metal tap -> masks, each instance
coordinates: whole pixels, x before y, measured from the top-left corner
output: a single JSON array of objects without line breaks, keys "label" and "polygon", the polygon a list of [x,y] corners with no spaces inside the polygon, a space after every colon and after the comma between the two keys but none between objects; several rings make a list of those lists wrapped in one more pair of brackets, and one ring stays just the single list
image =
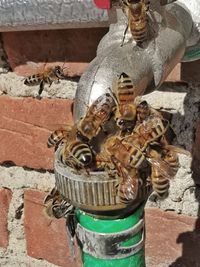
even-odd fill
[{"label": "metal tap", "polygon": [[117,23],[111,25],[108,33],[103,38],[99,44],[96,58],[90,64],[87,70],[82,76],[78,85],[75,99],[74,116],[76,120],[84,115],[88,106],[102,94],[109,91],[112,86],[113,82],[123,71],[131,77],[134,84],[141,89],[141,93],[147,93],[154,90],[159,87],[178,62],[180,62],[184,55],[187,43],[190,37],[194,24],[189,10],[183,5],[177,2],[162,6],[158,0],[152,0],[149,15],[149,26],[152,35],[145,47],[139,47],[130,39],[131,35],[128,35],[123,46],[121,45],[124,32],[127,25],[127,18],[121,9],[116,9],[117,19]]}]

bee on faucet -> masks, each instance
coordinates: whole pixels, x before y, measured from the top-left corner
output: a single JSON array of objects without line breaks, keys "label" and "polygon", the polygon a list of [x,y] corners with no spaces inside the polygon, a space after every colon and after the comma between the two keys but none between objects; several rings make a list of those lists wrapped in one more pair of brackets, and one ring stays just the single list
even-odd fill
[{"label": "bee on faucet", "polygon": [[148,17],[147,13],[149,9],[150,1],[142,0],[122,0],[122,9],[123,11],[126,15],[128,19],[128,24],[125,30],[121,46],[123,46],[124,42],[128,29],[130,30],[132,37],[135,41],[138,46],[140,46],[147,40],[148,28]]}]

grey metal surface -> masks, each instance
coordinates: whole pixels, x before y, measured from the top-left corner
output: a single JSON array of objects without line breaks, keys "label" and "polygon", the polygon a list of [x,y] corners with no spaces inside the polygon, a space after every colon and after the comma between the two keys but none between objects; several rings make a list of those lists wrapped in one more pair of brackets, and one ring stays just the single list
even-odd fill
[{"label": "grey metal surface", "polygon": [[13,0],[0,0],[0,31],[14,31],[44,29],[68,28],[79,27],[95,27],[108,26],[108,15],[106,10],[100,9],[97,8],[92,0],[85,0],[83,1],[77,0]]},{"label": "grey metal surface", "polygon": [[[106,259],[121,259],[126,258],[135,254],[143,248],[144,244],[144,222],[142,218],[137,224],[127,230],[112,234],[110,233],[100,233],[94,232],[85,228],[78,223],[76,231],[77,236],[81,243],[82,250],[86,253],[97,258]],[[131,239],[135,235],[141,231],[142,229],[142,237],[140,241],[135,244],[131,246],[127,246],[125,247],[120,244],[124,242]]]},{"label": "grey metal surface", "polygon": [[83,170],[79,173],[71,168],[67,166],[62,165],[62,163],[57,159],[57,155],[63,147],[59,147],[56,153],[56,159],[54,165],[54,170],[56,183],[56,187],[63,196],[73,205],[85,211],[96,214],[96,215],[105,217],[110,216],[117,218],[122,216],[126,213],[134,210],[143,202],[147,201],[148,197],[152,191],[151,185],[145,184],[139,188],[137,198],[132,202],[128,204],[121,203],[117,193],[116,187],[119,183],[118,178],[110,177],[107,172],[91,172],[88,174]]},{"label": "grey metal surface", "polygon": [[124,46],[121,47],[122,40],[124,31],[126,27],[126,18],[122,11],[118,10],[118,22],[115,24],[111,24],[109,32],[102,39],[98,47],[97,56],[90,64],[87,70],[82,76],[77,89],[75,100],[74,116],[76,120],[83,116],[87,110],[87,106],[91,104],[97,97],[106,92],[112,87],[113,80],[115,79],[123,72],[127,73],[132,79],[134,84],[141,89],[141,93],[152,91],[161,85],[165,79],[177,63],[180,62],[184,54],[187,40],[190,36],[193,24],[190,13],[183,7],[176,2],[162,7],[157,0],[151,0],[151,10],[149,18],[150,27],[153,31],[154,36],[149,42],[145,48],[137,47],[134,42],[127,41],[131,37],[129,32],[127,36]]}]

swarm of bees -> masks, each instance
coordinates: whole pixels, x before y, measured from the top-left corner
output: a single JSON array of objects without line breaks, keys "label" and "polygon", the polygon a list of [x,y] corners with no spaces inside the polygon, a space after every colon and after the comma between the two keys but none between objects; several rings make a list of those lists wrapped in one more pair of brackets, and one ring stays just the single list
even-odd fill
[{"label": "swarm of bees", "polygon": [[[179,167],[178,153],[189,154],[185,150],[169,144],[166,134],[170,126],[169,121],[163,117],[161,113],[150,106],[146,101],[142,101],[139,95],[140,92],[135,87],[130,77],[125,73],[121,73],[117,79],[116,86],[106,93],[97,98],[87,110],[86,114],[72,126],[67,126],[64,128],[56,130],[49,136],[47,144],[49,148],[54,147],[56,151],[59,148],[58,158],[62,164],[78,174],[85,173],[89,176],[92,171],[106,171],[110,177],[116,177],[118,184],[116,190],[116,195],[120,202],[128,205],[137,199],[143,187],[150,185],[159,198],[165,198],[168,194],[170,179],[174,177]],[[60,214],[69,213],[72,209],[69,203],[66,203],[61,195],[57,194],[50,194],[51,198],[45,200],[47,207],[55,217],[60,217]]]}]

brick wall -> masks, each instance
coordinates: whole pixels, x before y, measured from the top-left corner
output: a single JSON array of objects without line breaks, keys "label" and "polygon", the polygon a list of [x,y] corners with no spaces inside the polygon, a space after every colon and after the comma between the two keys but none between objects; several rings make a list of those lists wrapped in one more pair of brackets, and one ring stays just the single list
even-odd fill
[{"label": "brick wall", "polygon": [[[57,98],[55,94],[52,98],[44,97],[41,101],[31,97],[21,97],[17,92],[13,93],[17,88],[15,81],[18,75],[26,75],[36,71],[24,63],[28,61],[33,61],[39,63],[47,62],[51,63],[67,61],[68,69],[68,75],[72,77],[80,76],[95,55],[97,45],[102,36],[107,32],[107,28],[99,29],[86,29],[47,31],[34,32],[2,33],[3,46],[14,74],[2,74],[0,78],[0,133],[1,148],[0,155],[0,265],[4,266],[79,266],[79,261],[74,262],[69,253],[64,220],[53,220],[46,217],[43,210],[43,199],[47,191],[54,186],[53,167],[53,152],[46,147],[47,136],[61,124],[72,124],[72,119],[71,107],[74,100]],[[147,239],[146,246],[148,267],[155,266],[165,267],[169,266],[174,267],[183,266],[192,267],[194,262],[200,261],[198,250],[200,249],[200,238],[195,233],[199,226],[196,218],[185,215],[179,215],[175,212],[165,212],[155,208],[147,208],[146,214],[147,230]],[[167,78],[171,83],[183,81],[199,82],[199,75],[197,71],[199,62],[179,64]],[[197,176],[199,175],[200,155],[200,134],[198,121],[195,139],[193,167]],[[10,78],[5,77],[13,77],[12,85],[7,86]],[[170,204],[167,209],[170,210]]]}]

